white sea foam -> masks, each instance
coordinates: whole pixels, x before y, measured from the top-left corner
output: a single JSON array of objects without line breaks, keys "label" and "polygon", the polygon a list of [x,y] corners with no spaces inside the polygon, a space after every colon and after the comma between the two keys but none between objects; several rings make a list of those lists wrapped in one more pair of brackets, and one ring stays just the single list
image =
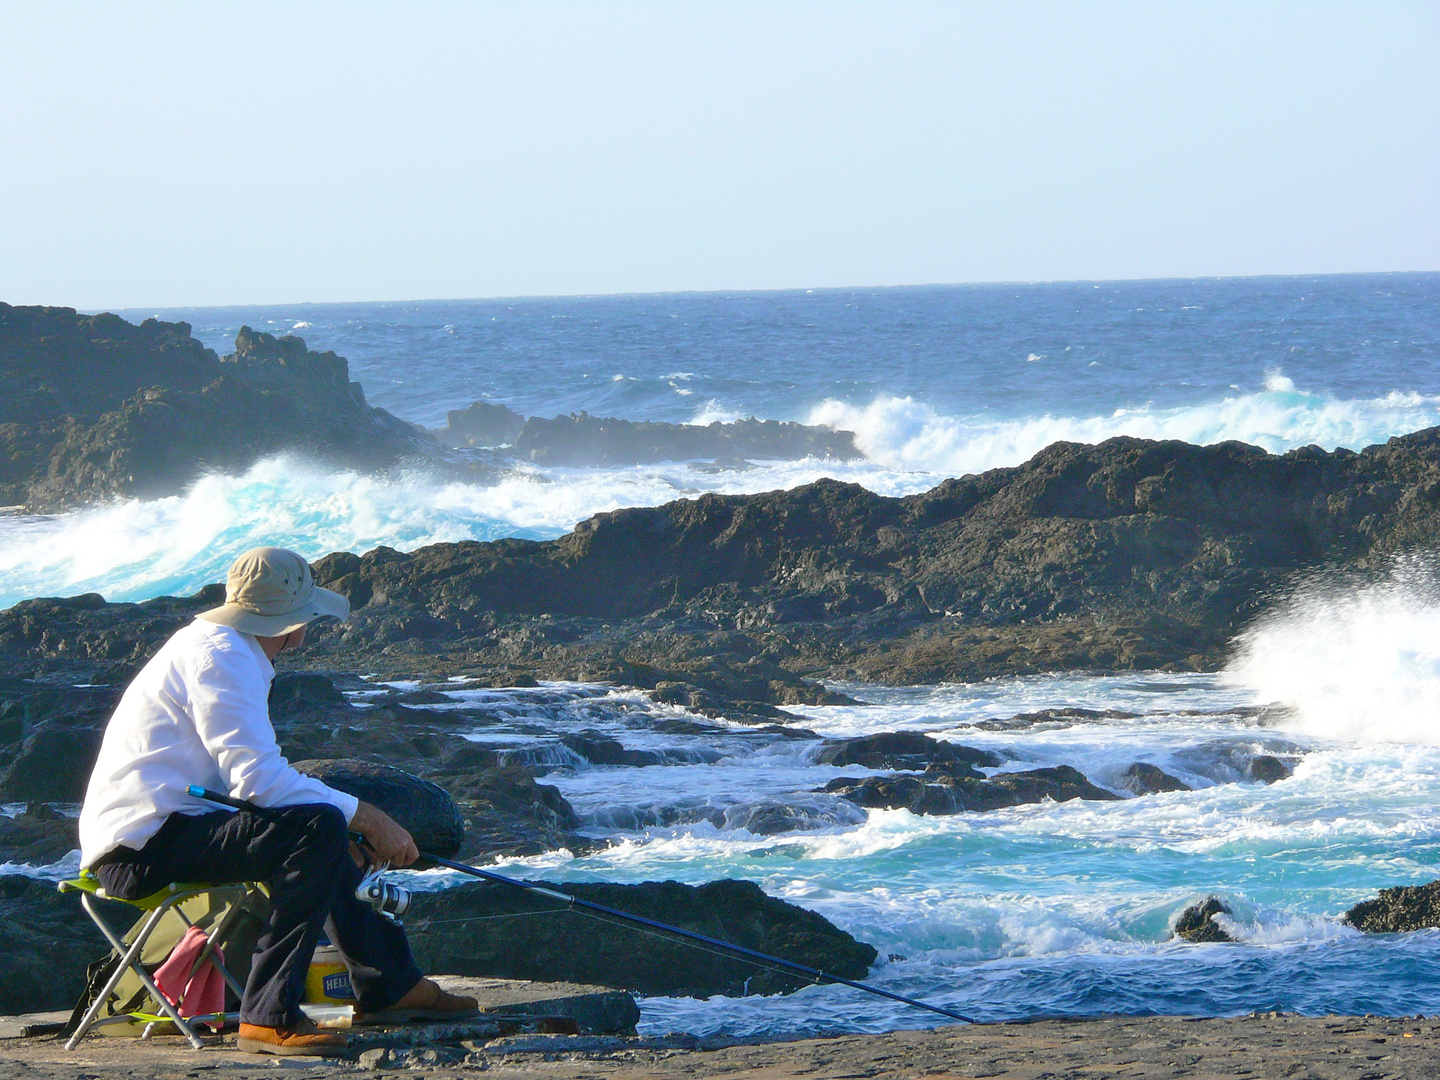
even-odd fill
[{"label": "white sea foam", "polygon": [[1322,576],[1307,582],[1240,636],[1228,676],[1235,684],[1252,690],[1258,698],[1294,709],[1300,729],[1323,737],[1371,742],[1440,744],[1440,565],[1431,557],[1411,556],[1397,560],[1385,576],[1365,583],[1350,577]]},{"label": "white sea foam", "polygon": [[1120,435],[1154,439],[1177,439],[1202,445],[1237,439],[1278,453],[1306,445],[1360,449],[1397,435],[1440,424],[1440,397],[1397,391],[1373,399],[1345,400],[1297,389],[1291,378],[1272,370],[1261,393],[1240,394],[1209,404],[1161,409],[1144,405],[1088,417],[1041,415],[1001,420],[985,416],[948,416],[911,397],[880,397],[864,407],[829,399],[811,410],[807,422],[855,432],[857,446],[871,461],[897,469],[912,469],[934,474],[959,475],[1020,464],[1055,441],[1095,443]]},{"label": "white sea foam", "polygon": [[543,538],[560,535],[594,514],[631,506],[655,505],[708,491],[742,493],[792,487],[826,476],[865,483],[885,494],[905,494],[930,486],[930,479],[868,465],[808,459],[710,475],[689,470],[683,462],[636,468],[580,469],[518,468],[496,483],[486,485],[440,480],[421,472],[383,478],[326,469],[285,455],[260,461],[241,475],[206,475],[181,495],[155,500],[128,500],[54,516],[0,517],[0,607],[28,597],[98,592],[113,600],[138,600],[165,594],[186,594],[222,576],[236,554],[260,543],[289,545],[314,558],[334,550],[365,551],[382,544],[406,551],[438,542],[517,536]]}]

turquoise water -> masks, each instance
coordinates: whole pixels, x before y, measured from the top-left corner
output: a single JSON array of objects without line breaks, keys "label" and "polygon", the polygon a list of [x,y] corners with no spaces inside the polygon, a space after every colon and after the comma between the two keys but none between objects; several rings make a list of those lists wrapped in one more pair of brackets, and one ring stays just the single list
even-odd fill
[{"label": "turquoise water", "polygon": [[[683,738],[649,730],[672,711],[622,691],[586,698],[582,708],[511,704],[516,722],[531,725],[532,760],[544,760],[545,735],[584,723],[636,748],[667,750],[677,759],[703,745],[714,761],[637,769],[594,767],[563,758],[548,775],[611,848],[579,859],[560,853],[503,864],[513,873],[564,881],[747,878],[768,892],[817,911],[880,950],[873,983],[984,1019],[1057,1014],[1173,1012],[1222,1015],[1274,1008],[1311,1013],[1440,1011],[1440,934],[1366,937],[1338,921],[1344,910],[1388,885],[1423,883],[1440,876],[1440,746],[1412,739],[1403,716],[1357,737],[1337,738],[1304,709],[1262,708],[1251,674],[1290,636],[1305,637],[1305,625],[1289,622],[1223,675],[1062,675],[923,688],[845,687],[872,705],[797,709],[806,725],[829,737],[908,729],[999,751],[1009,758],[1001,771],[1067,763],[1118,792],[1120,773],[1135,760],[1155,763],[1196,789],[1106,802],[1045,803],[979,814],[921,818],[903,810],[856,813],[818,790],[832,777],[868,772],[813,764],[814,746],[733,729]],[[817,987],[784,999],[646,1000],[643,1028],[751,1035],[927,1026],[934,1016],[841,987]],[[1169,929],[1182,909],[1213,894],[1234,912],[1222,922],[1238,943],[1194,945],[1174,940]],[[975,723],[1060,706],[1119,709],[1135,717],[986,731]],[[743,827],[752,809],[777,804],[805,808],[813,818],[803,831],[758,837]],[[1270,753],[1294,763],[1294,775],[1271,786],[1239,780],[1236,768],[1252,753]],[[668,812],[677,824],[635,826],[635,814]],[[438,886],[445,877],[419,874],[417,885]],[[505,730],[487,726],[485,739],[505,741]]]}]

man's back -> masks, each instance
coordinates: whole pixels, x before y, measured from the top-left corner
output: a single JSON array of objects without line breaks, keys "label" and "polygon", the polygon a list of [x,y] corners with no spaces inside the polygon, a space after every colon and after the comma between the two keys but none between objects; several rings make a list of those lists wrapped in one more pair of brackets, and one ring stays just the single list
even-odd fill
[{"label": "man's back", "polygon": [[109,722],[90,781],[80,821],[82,865],[88,866],[118,845],[139,850],[171,813],[198,814],[210,809],[184,794],[190,784],[224,791],[268,807],[327,801],[353,817],[354,800],[294,771],[280,754],[268,716],[267,696],[274,669],[254,637],[233,628],[198,619],[175,633],[134,679]]}]

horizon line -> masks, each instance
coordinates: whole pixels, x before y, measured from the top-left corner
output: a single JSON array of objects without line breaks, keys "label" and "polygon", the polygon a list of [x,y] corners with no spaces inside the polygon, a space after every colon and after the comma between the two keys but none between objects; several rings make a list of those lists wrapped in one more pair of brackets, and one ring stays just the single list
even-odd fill
[{"label": "horizon line", "polygon": [[[1440,274],[1438,269],[1294,273],[1177,275],[1134,278],[1005,279],[956,282],[922,282],[879,285],[793,286],[786,287],[653,290],[624,290],[609,292],[544,293],[358,300],[302,300],[130,305],[112,307],[76,306],[73,310],[83,313],[232,309],[380,305],[414,305],[451,303],[667,297],[875,292],[912,289],[991,288],[1078,285],[1118,285],[1199,282],[1257,281],[1355,277],[1415,277]],[[68,305],[35,305],[63,307]]]}]

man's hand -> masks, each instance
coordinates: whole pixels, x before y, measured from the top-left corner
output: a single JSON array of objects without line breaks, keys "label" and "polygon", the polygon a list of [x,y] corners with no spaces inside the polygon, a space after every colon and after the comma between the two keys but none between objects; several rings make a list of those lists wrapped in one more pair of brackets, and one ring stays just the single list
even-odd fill
[{"label": "man's hand", "polygon": [[355,814],[350,823],[351,828],[362,835],[379,860],[387,862],[393,866],[402,867],[411,865],[418,859],[419,853],[411,834],[378,808],[361,800]]}]

